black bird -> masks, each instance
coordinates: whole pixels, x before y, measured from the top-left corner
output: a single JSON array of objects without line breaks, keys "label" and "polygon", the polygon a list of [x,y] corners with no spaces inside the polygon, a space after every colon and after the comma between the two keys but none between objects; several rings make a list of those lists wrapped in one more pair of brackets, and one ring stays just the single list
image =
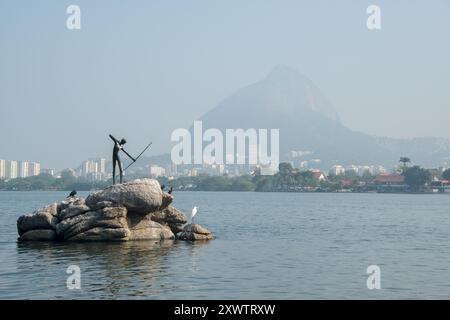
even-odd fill
[{"label": "black bird", "polygon": [[161,186],[161,190],[164,190],[165,186],[163,183]]},{"label": "black bird", "polygon": [[172,194],[173,188],[173,186],[171,186],[168,192],[168,194]]},{"label": "black bird", "polygon": [[76,192],[78,191],[74,190],[71,192],[70,193],[67,197],[67,198],[76,197],[74,196],[78,193]]}]

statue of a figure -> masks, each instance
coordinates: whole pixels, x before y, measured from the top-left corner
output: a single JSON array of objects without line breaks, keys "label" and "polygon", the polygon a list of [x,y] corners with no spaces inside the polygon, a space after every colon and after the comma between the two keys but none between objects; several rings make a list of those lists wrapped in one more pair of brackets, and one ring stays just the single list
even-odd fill
[{"label": "statue of a figure", "polygon": [[126,144],[126,140],[122,139],[119,141],[110,134],[109,137],[114,141],[113,156],[112,158],[113,162],[113,184],[115,184],[116,172],[116,164],[118,165],[119,169],[120,179],[120,183],[124,182],[123,181],[123,173],[122,164],[119,155],[119,151],[121,150],[129,157],[134,161],[136,161],[134,158],[123,149],[123,145]]}]

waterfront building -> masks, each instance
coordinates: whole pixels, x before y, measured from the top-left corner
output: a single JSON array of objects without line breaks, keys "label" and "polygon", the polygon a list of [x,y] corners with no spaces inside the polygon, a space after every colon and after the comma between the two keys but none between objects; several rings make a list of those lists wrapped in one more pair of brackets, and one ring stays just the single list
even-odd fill
[{"label": "waterfront building", "polygon": [[374,183],[376,186],[378,191],[381,192],[404,192],[408,190],[408,186],[405,182],[405,178],[403,175],[399,174],[380,174],[374,179]]},{"label": "waterfront building", "polygon": [[314,178],[315,179],[319,181],[322,181],[326,179],[325,175],[324,174],[324,173],[319,170],[313,170],[311,171]]}]

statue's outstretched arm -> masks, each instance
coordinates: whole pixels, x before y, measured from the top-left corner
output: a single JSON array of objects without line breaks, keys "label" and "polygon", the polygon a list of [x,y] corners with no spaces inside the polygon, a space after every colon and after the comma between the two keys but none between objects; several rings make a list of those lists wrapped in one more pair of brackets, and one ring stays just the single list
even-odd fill
[{"label": "statue's outstretched arm", "polygon": [[137,161],[127,152],[122,148],[121,150],[132,160],[133,160],[133,162]]},{"label": "statue's outstretched arm", "polygon": [[110,134],[109,133],[109,137],[116,143],[119,143],[119,141]]}]

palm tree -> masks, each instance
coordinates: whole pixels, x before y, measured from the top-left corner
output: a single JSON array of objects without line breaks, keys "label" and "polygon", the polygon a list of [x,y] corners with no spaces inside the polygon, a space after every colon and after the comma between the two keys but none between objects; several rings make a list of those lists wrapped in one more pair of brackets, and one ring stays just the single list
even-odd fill
[{"label": "palm tree", "polygon": [[407,157],[400,157],[400,158],[399,162],[403,163],[403,167],[406,167],[406,164],[411,162],[411,159]]}]

